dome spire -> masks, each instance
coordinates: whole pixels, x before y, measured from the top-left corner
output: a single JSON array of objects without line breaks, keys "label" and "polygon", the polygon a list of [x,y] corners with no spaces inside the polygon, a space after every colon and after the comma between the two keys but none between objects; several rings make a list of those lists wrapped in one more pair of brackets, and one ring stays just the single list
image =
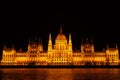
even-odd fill
[{"label": "dome spire", "polygon": [[62,24],[60,24],[60,33],[62,33]]},{"label": "dome spire", "polygon": [[51,45],[52,44],[51,33],[49,35],[49,43],[47,43]]}]

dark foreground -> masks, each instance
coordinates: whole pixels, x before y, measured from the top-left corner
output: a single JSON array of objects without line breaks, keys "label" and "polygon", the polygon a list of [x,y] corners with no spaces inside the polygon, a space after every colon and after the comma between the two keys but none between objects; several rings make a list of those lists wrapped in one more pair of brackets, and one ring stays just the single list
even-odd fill
[{"label": "dark foreground", "polygon": [[110,65],[106,66],[49,66],[51,65],[47,66],[37,66],[31,65],[33,66],[29,65],[31,66],[14,66],[8,65],[10,66],[0,66],[0,68],[120,68],[120,65],[116,66],[108,66]]}]

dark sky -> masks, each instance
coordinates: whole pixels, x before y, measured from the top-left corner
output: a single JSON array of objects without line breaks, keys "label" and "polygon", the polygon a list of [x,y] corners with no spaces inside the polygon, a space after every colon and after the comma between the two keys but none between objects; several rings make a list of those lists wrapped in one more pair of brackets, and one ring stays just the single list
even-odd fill
[{"label": "dark sky", "polygon": [[47,49],[47,46],[49,33],[53,34],[52,35],[53,43],[56,37],[59,32],[60,26],[61,23],[62,25],[63,33],[65,34],[68,39],[68,34],[71,33],[72,37],[73,47],[77,49],[80,49],[80,43],[82,38],[84,38],[89,37],[90,39],[92,38],[95,45],[95,50],[101,50],[106,47],[107,42],[110,46],[115,46],[116,42],[117,43],[119,48],[120,44],[120,33],[119,28],[120,24],[119,23],[120,19],[119,12],[116,8],[112,7],[114,8],[108,7],[110,8],[105,7],[107,8],[100,9],[84,8],[85,9],[79,8],[75,8],[71,9],[63,8],[51,8],[41,9],[33,11],[26,11],[26,9],[21,10],[9,9],[7,9],[4,13],[3,11],[2,20],[2,24],[0,28],[0,50],[1,52],[3,48],[3,44],[5,44],[9,47],[12,46],[13,43],[16,49],[23,48],[23,50],[27,50],[28,38],[31,37],[31,38],[35,37],[39,37],[41,38],[43,43],[44,49]]}]

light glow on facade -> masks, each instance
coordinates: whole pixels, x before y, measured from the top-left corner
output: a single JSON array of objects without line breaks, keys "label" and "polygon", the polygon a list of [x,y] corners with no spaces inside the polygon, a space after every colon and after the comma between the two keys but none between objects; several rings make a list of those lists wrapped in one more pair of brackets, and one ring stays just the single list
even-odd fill
[{"label": "light glow on facade", "polygon": [[3,49],[1,64],[0,65],[60,65],[72,65],[76,66],[81,65],[119,65],[119,52],[117,47],[113,48],[107,48],[105,51],[97,52],[94,51],[94,44],[90,42],[87,41],[83,43],[81,43],[81,50],[78,52],[73,51],[72,46],[72,41],[71,34],[69,34],[69,40],[67,40],[66,36],[62,33],[62,29],[60,29],[60,33],[57,36],[55,40],[55,44],[53,46],[52,42],[52,38],[50,33],[49,36],[48,45],[48,49],[45,53],[43,50],[43,46],[40,40],[37,44],[37,42],[30,42],[29,40],[28,48],[27,52],[23,52],[22,50],[18,51],[17,51],[13,48],[10,49],[6,48]]}]

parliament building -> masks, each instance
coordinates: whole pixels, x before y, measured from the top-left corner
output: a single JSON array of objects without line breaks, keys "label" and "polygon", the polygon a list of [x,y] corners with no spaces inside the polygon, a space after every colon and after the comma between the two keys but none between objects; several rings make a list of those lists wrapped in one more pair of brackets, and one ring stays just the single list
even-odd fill
[{"label": "parliament building", "polygon": [[48,47],[47,51],[44,51],[43,48],[42,42],[40,40],[37,42],[33,42],[29,41],[28,48],[26,52],[25,52],[21,50],[17,51],[13,48],[7,48],[5,47],[2,52],[2,57],[0,65],[6,65],[4,66],[11,65],[38,65],[42,66],[53,65],[57,65],[61,66],[62,65],[71,66],[71,65],[75,66],[92,65],[119,65],[120,60],[119,59],[119,51],[117,45],[115,46],[117,47],[111,48],[107,47],[107,49],[103,51],[97,51],[99,52],[94,51],[94,46],[93,42],[86,41],[81,43],[81,46],[79,51],[73,51],[72,46],[72,38],[70,33],[68,40],[65,35],[63,33],[61,27],[60,32],[57,36],[55,40],[55,44],[52,43],[52,39],[51,34],[49,34]]}]

